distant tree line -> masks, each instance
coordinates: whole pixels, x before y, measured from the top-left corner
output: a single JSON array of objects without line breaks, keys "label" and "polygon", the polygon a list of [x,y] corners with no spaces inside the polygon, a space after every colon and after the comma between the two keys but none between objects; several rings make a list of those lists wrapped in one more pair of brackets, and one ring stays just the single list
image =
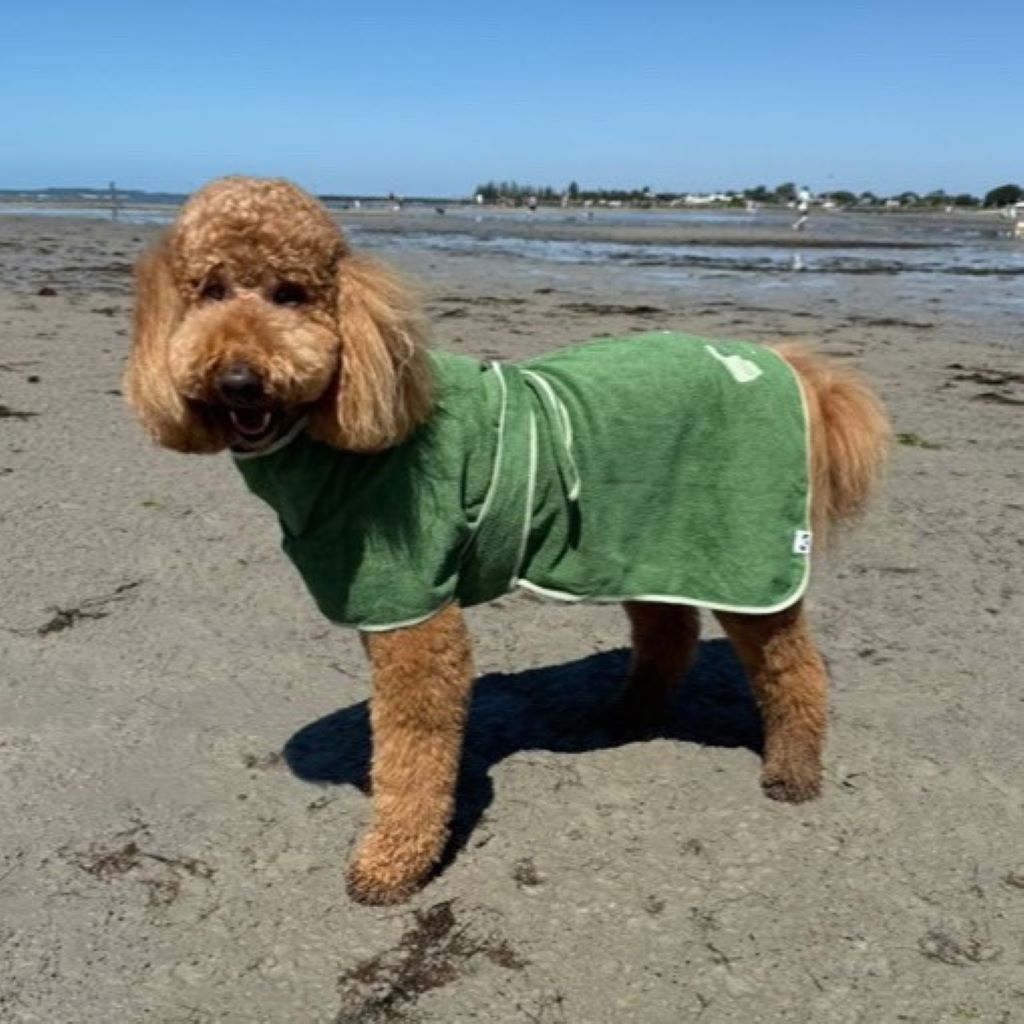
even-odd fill
[{"label": "distant tree line", "polygon": [[1015,184],[1006,184],[990,190],[984,198],[984,207],[1002,207],[1009,206],[1024,200],[1024,188]]},{"label": "distant tree line", "polygon": [[[631,189],[582,189],[575,180],[563,188],[523,184],[513,181],[489,181],[477,186],[475,192],[488,204],[522,205],[534,199],[543,205],[559,202],[604,204],[612,202],[644,206],[685,202],[688,193],[656,192],[649,186]],[[881,196],[869,191],[857,193],[841,189],[824,191],[816,197],[821,200],[829,200],[841,207],[873,207],[895,202],[902,207],[931,208],[997,208],[1009,206],[1024,200],[1024,188],[1015,184],[1005,184],[989,190],[982,198],[966,193],[950,194],[940,189],[921,194],[913,191],[906,191],[890,196]],[[796,182],[784,182],[772,188],[763,185],[717,194],[724,204],[743,205],[747,202],[784,205],[796,202],[799,192]]]},{"label": "distant tree line", "polygon": [[560,202],[564,197],[569,203],[612,201],[635,203],[649,202],[663,197],[655,195],[649,186],[633,189],[608,189],[582,190],[575,180],[560,190],[549,186],[540,186],[509,181],[489,181],[477,186],[475,192],[481,196],[486,203],[508,203],[520,205],[532,197],[543,203]]}]

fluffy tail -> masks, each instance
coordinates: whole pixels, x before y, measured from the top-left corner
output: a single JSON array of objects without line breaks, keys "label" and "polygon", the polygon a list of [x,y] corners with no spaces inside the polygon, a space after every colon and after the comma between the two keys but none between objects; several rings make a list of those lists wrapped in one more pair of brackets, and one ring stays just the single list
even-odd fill
[{"label": "fluffy tail", "polygon": [[813,501],[812,506],[812,526],[819,538],[824,538],[828,526],[852,519],[866,506],[883,469],[891,435],[889,421],[880,400],[860,376],[848,368],[794,346],[780,346],[775,349],[795,370],[803,385],[811,428]]}]

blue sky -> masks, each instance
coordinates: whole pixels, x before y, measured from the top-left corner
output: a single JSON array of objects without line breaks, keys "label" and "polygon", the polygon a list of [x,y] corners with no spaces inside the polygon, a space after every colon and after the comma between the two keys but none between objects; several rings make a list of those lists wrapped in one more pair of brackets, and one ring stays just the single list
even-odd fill
[{"label": "blue sky", "polygon": [[876,2],[813,6],[736,1],[698,6],[657,0],[645,4],[431,3],[413,0],[359,4],[221,0],[158,4],[59,2],[6,4],[0,40],[0,188],[82,184],[188,191],[212,176],[237,172],[288,176],[316,191],[459,195],[490,178],[542,184],[696,190],[796,181],[816,189],[982,191],[1024,175],[1024,2]]}]

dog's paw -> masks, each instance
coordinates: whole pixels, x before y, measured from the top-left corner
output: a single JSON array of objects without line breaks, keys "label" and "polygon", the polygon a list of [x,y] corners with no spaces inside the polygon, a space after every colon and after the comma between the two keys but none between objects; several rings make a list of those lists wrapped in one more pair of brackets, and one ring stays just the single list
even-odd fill
[{"label": "dog's paw", "polygon": [[765,795],[774,800],[795,803],[803,802],[819,797],[821,790],[821,770],[818,762],[809,760],[798,764],[778,765],[767,764],[762,770],[761,785]]},{"label": "dog's paw", "polygon": [[426,842],[420,836],[403,843],[392,837],[383,839],[378,833],[371,833],[363,841],[346,874],[346,888],[351,898],[358,902],[370,905],[388,905],[404,902],[420,888],[429,877],[437,859],[436,842]]},{"label": "dog's paw", "polygon": [[362,868],[358,863],[353,863],[348,869],[345,880],[347,893],[352,900],[358,903],[370,906],[383,906],[399,904],[405,902],[415,893],[422,883],[418,880],[410,882],[400,879],[383,878]]}]

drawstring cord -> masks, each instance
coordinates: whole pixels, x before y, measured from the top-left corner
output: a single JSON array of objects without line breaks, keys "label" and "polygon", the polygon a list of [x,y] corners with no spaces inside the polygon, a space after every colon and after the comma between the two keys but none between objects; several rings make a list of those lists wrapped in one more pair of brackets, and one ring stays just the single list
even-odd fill
[{"label": "drawstring cord", "polygon": [[568,499],[574,503],[578,503],[581,487],[581,480],[574,454],[572,425],[567,408],[548,380],[535,371],[522,369],[523,375],[547,404],[553,415],[553,420],[560,436],[560,445],[556,445],[556,452],[562,456],[557,461],[566,486]]}]

